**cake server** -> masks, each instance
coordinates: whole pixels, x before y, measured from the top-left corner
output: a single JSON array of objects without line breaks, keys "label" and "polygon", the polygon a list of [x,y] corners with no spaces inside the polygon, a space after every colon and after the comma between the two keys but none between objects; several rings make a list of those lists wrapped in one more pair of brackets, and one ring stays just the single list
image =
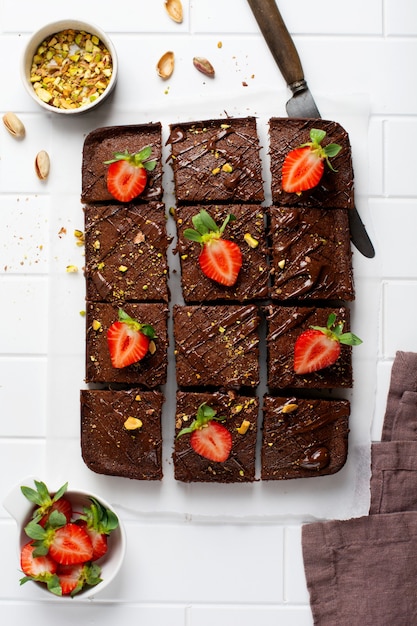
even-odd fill
[{"label": "cake server", "polygon": [[[307,85],[299,56],[291,36],[288,31],[277,6],[275,0],[247,0],[268,46],[287,84],[293,95],[286,104],[288,117],[313,118],[320,118],[321,116]],[[348,210],[350,229],[350,238],[355,247],[366,257],[371,258],[375,256],[374,248],[359,214],[355,206]]]}]

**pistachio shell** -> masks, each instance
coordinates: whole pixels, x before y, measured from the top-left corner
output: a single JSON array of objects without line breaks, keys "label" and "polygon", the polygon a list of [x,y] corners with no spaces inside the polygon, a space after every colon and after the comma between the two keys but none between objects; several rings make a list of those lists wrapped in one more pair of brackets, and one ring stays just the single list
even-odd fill
[{"label": "pistachio shell", "polygon": [[183,21],[183,9],[182,5],[181,0],[165,0],[165,8],[168,14],[173,21],[180,23]]},{"label": "pistachio shell", "polygon": [[174,54],[172,51],[168,51],[159,59],[157,66],[157,72],[160,77],[164,79],[168,78],[172,75],[174,68]]},{"label": "pistachio shell", "polygon": [[37,175],[40,180],[44,180],[48,177],[50,169],[50,159],[48,153],[43,150],[36,155],[35,162],[35,170]]},{"label": "pistachio shell", "polygon": [[15,113],[11,112],[6,112],[3,116],[3,122],[5,127],[12,136],[18,139],[24,138],[25,134],[25,128],[22,122]]}]

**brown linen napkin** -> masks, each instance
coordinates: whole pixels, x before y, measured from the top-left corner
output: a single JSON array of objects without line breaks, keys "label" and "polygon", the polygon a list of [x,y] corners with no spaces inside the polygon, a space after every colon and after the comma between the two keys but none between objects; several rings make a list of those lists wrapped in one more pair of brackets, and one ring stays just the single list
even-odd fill
[{"label": "brown linen napkin", "polygon": [[397,412],[402,401],[404,392],[417,392],[417,353],[397,351],[391,371],[391,377],[382,434],[382,441],[389,441],[395,439],[402,439],[401,428],[401,419],[398,418]]},{"label": "brown linen napkin", "polygon": [[417,392],[409,391],[405,391],[401,398],[393,419],[390,436],[391,441],[417,441]]},{"label": "brown linen napkin", "polygon": [[370,514],[390,513],[408,511],[417,511],[417,441],[392,441],[373,444],[371,450],[372,471],[370,484],[371,490]]},{"label": "brown linen napkin", "polygon": [[417,512],[405,512],[368,516],[340,521],[316,522],[302,526],[302,546],[307,585],[310,595],[310,603],[315,625],[322,626],[416,626],[417,619]]}]

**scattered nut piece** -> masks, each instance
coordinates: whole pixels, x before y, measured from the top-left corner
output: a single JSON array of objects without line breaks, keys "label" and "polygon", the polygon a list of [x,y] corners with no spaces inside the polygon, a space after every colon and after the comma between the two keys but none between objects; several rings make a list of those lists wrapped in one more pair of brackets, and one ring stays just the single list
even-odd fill
[{"label": "scattered nut piece", "polygon": [[77,246],[81,246],[84,245],[85,242],[84,235],[83,231],[79,230],[80,229],[75,229],[74,232],[74,236],[76,239],[77,240],[76,243]]},{"label": "scattered nut piece", "polygon": [[35,161],[35,171],[37,175],[40,180],[46,180],[49,174],[50,168],[50,159],[48,154],[45,150],[41,150],[36,156]]},{"label": "scattered nut piece", "polygon": [[181,23],[183,20],[183,9],[182,5],[181,0],[165,0],[165,8],[170,18],[177,23]]},{"label": "scattered nut piece", "polygon": [[66,266],[66,272],[69,273],[77,273],[78,271],[78,267],[75,265],[70,265]]},{"label": "scattered nut piece", "polygon": [[259,244],[259,241],[254,238],[250,233],[245,233],[244,238],[245,242],[252,248],[256,248]]},{"label": "scattered nut piece", "polygon": [[151,355],[155,354],[156,350],[156,345],[154,341],[152,339],[149,343],[149,345],[148,350]]},{"label": "scattered nut piece", "polygon": [[233,168],[231,164],[230,163],[227,163],[223,164],[222,168],[221,168],[223,172],[230,173],[233,171]]},{"label": "scattered nut piece", "polygon": [[101,322],[95,319],[94,319],[92,323],[92,326],[93,330],[97,331],[100,330],[101,326]]},{"label": "scattered nut piece", "polygon": [[211,63],[206,59],[202,57],[194,57],[193,59],[193,63],[196,69],[207,76],[214,78],[215,74],[215,71]]},{"label": "scattered nut piece", "polygon": [[158,75],[165,80],[169,78],[172,74],[174,70],[175,60],[174,53],[171,51],[167,51],[159,60],[156,67]]},{"label": "scattered nut piece", "polygon": [[237,432],[240,434],[245,435],[248,430],[250,425],[250,421],[245,419],[244,419],[241,424],[239,428],[237,428]]},{"label": "scattered nut piece", "polygon": [[285,414],[294,412],[295,411],[298,409],[298,405],[294,403],[288,403],[290,404],[285,404],[282,408],[282,413],[286,413]]},{"label": "scattered nut piece", "polygon": [[280,269],[284,269],[285,265],[285,259],[283,259],[278,262],[278,266]]},{"label": "scattered nut piece", "polygon": [[130,416],[124,421],[124,426],[126,430],[137,430],[141,428],[143,424],[141,420],[139,418],[135,418],[135,417]]},{"label": "scattered nut piece", "polygon": [[22,122],[15,113],[11,112],[6,112],[3,116],[3,122],[5,127],[10,134],[17,139],[22,139],[25,135],[25,128]]},{"label": "scattered nut piece", "polygon": [[144,242],[145,240],[145,236],[143,232],[141,231],[139,231],[134,238],[133,243],[135,244],[139,244]]}]

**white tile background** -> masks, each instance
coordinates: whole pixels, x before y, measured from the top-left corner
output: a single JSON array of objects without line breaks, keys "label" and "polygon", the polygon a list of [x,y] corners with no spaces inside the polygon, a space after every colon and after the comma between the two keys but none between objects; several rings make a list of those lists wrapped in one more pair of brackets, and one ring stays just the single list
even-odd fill
[{"label": "white tile background", "polygon": [[[48,330],[51,320],[48,272],[59,271],[59,264],[81,261],[69,238],[62,239],[59,262],[50,252],[52,236],[56,247],[57,231],[51,233],[50,224],[56,225],[48,184],[39,183],[33,171],[33,157],[40,148],[52,152],[51,184],[61,181],[61,224],[72,232],[77,218],[70,212],[80,184],[80,153],[85,132],[112,119],[104,106],[95,119],[64,120],[44,114],[29,100],[19,81],[19,60],[26,39],[45,22],[70,16],[97,23],[111,35],[119,54],[120,75],[113,105],[122,121],[151,121],[152,111],[181,97],[202,101],[229,93],[241,94],[241,99],[275,85],[279,95],[286,88],[244,0],[183,0],[185,18],[182,25],[173,24],[165,14],[162,0],[124,0],[119,11],[114,3],[72,1],[70,5],[47,0],[32,3],[13,0],[0,0],[0,56],[3,60],[0,114],[11,109],[20,115],[29,131],[24,142],[17,142],[0,129],[0,502],[18,480],[29,474],[45,477],[47,448]],[[368,161],[367,179],[369,218],[367,224],[376,248],[379,277],[378,359],[371,436],[376,441],[380,436],[391,366],[396,350],[417,351],[416,315],[417,305],[417,173],[415,151],[417,135],[417,3],[413,0],[353,0],[346,4],[328,0],[280,0],[281,13],[295,40],[310,88],[320,104],[320,95],[365,94],[369,102]],[[241,523],[221,525],[150,519],[126,519],[129,551],[119,579],[93,602],[40,600],[30,585],[19,588],[15,525],[0,505],[0,543],[2,558],[0,573],[0,615],[3,623],[19,626],[28,620],[47,625],[137,623],[146,626],[310,626],[312,622],[304,576],[300,542],[300,519],[288,524]],[[176,54],[176,68],[170,83],[162,83],[153,70],[157,60],[170,47]],[[216,68],[216,80],[204,80],[192,69],[191,60],[194,55],[208,56]],[[355,256],[360,271],[368,262]]]}]

